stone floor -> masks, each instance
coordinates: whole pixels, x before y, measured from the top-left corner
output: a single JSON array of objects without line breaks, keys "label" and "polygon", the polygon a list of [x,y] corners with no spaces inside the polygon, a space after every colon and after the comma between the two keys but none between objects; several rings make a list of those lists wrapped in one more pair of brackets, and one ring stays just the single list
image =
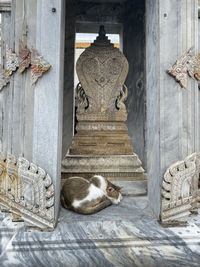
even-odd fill
[{"label": "stone floor", "polygon": [[0,213],[0,266],[4,267],[16,266],[20,267],[27,266],[35,267],[46,266],[51,267],[74,266],[78,266],[82,267],[87,266],[126,266],[149,266],[171,266],[200,266],[200,215],[194,217],[190,217],[188,227],[162,228],[154,217],[148,205],[146,197],[125,197],[119,206],[111,206],[97,214],[89,216],[79,215],[69,211],[62,209],[57,227],[54,232],[24,232],[24,223],[12,223],[10,215],[4,213]]}]

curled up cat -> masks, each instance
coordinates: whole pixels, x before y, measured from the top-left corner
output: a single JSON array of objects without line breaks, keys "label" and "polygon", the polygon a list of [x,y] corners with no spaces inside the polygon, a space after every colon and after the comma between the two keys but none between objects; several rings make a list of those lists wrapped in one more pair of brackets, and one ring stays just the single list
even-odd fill
[{"label": "curled up cat", "polygon": [[122,199],[122,197],[120,190],[123,188],[113,184],[105,178],[99,175],[95,175],[89,179],[87,179],[80,177],[71,177],[67,179],[62,188],[61,193],[61,203],[63,207],[74,211],[78,213],[87,215],[95,213],[107,207],[112,204],[119,204]]}]

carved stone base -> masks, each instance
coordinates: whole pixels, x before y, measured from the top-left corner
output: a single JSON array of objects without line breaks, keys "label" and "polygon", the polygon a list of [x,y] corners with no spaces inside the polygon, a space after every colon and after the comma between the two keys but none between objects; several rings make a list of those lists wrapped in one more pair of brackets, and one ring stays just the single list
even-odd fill
[{"label": "carved stone base", "polygon": [[98,122],[94,122],[80,121],[76,127],[77,133],[73,138],[72,144],[69,149],[69,154],[72,155],[133,155],[133,149],[130,144],[131,139],[127,133],[128,129],[124,122],[104,122],[106,121],[101,122],[97,121]]},{"label": "carved stone base", "polygon": [[[132,155],[71,155],[67,154],[62,162],[62,178],[63,180],[69,177],[76,176],[80,176],[86,178],[90,178],[92,175],[97,174],[101,175],[107,178],[112,181],[144,181],[144,183],[148,180],[145,172],[141,165],[141,162],[136,154],[133,153]],[[146,188],[146,185],[143,186]]]},{"label": "carved stone base", "polygon": [[200,193],[199,183],[200,179],[200,153],[193,153],[184,159],[183,161],[179,161],[173,164],[166,170],[163,181],[162,194],[162,206],[161,221],[170,225],[172,221],[176,221],[176,223],[186,217],[192,214],[197,214],[199,205]]}]

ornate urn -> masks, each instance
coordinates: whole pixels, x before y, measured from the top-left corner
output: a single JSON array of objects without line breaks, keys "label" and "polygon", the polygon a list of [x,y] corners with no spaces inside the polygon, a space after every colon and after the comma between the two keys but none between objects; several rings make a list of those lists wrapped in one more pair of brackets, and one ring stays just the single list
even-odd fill
[{"label": "ornate urn", "polygon": [[127,133],[127,127],[125,123],[127,117],[126,108],[124,102],[128,96],[127,88],[124,84],[128,71],[128,61],[118,48],[114,47],[105,35],[105,31],[103,26],[100,27],[99,35],[93,43],[82,53],[77,62],[76,67],[78,77],[80,82],[76,89],[77,117],[76,134],[73,138],[73,141],[66,156],[62,163],[63,169],[63,177],[67,177],[75,175],[80,175],[84,177],[89,177],[93,174],[101,174],[108,178],[112,177],[115,179],[129,180],[136,179],[146,179],[141,163],[130,144],[130,138]]}]

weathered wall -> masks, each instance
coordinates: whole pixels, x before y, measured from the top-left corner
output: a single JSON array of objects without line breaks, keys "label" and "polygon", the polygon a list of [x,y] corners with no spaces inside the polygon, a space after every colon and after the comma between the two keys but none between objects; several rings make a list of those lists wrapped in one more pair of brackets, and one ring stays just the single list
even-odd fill
[{"label": "weathered wall", "polygon": [[72,142],[72,138],[74,129],[73,130],[74,123],[73,119],[74,99],[74,71],[75,65],[74,67],[75,51],[75,17],[76,7],[75,2],[68,0],[66,2],[66,6],[65,29],[65,46],[64,69],[64,83],[63,106],[63,131],[62,154],[63,159],[66,153],[67,153],[68,149]]},{"label": "weathered wall", "polygon": [[[32,160],[33,124],[33,114],[34,92],[30,85],[30,69],[21,75],[16,72],[12,76],[10,84],[4,88],[0,94],[1,110],[1,150],[10,152],[16,155],[23,154],[27,159]],[[7,43],[18,55],[18,42],[19,38],[22,38],[25,28],[25,20],[27,23],[27,45],[30,47],[35,46],[36,24],[36,6],[37,2],[35,0],[31,0],[27,5],[26,1],[19,0],[17,1],[12,1],[11,13],[5,12],[2,13],[2,32],[3,46],[2,50],[4,57],[3,61],[5,66],[5,47]]]},{"label": "weathered wall", "polygon": [[19,37],[22,40],[23,34],[29,48],[36,48],[40,54],[52,65],[51,69],[38,80],[35,86],[31,86],[30,79],[30,68],[20,75],[16,72],[12,75],[10,84],[0,92],[0,117],[1,121],[0,130],[1,134],[0,141],[0,149],[6,152],[10,152],[16,155],[22,154],[30,161],[35,163],[45,169],[47,173],[51,176],[55,189],[55,213],[57,218],[59,209],[60,197],[61,156],[62,148],[62,131],[63,89],[64,51],[65,23],[64,24],[65,13],[64,0],[55,1],[31,0],[27,1],[19,0],[12,1],[11,14],[3,13],[3,29],[4,49],[6,43],[18,54]]},{"label": "weathered wall", "polygon": [[161,200],[161,186],[164,173],[169,166],[173,163],[184,158],[193,152],[200,150],[199,143],[199,107],[198,94],[199,94],[197,81],[190,79],[188,81],[188,86],[187,90],[182,88],[173,78],[166,73],[166,70],[188,49],[193,45],[196,53],[198,44],[197,36],[197,1],[189,0],[175,1],[168,0],[164,1],[160,0],[150,1],[152,0],[146,0],[146,71],[147,113],[147,161],[148,183],[148,192],[150,205],[158,218],[160,214]]},{"label": "weathered wall", "polygon": [[131,142],[135,153],[138,155],[142,162],[145,169],[146,169],[145,137],[146,111],[146,97],[145,74],[145,0],[137,0],[133,1],[128,1],[125,6],[124,26],[123,37],[123,51],[128,60],[129,64],[129,72],[125,83],[128,88],[128,98],[126,102],[128,117],[127,119],[128,133],[131,138]]}]

